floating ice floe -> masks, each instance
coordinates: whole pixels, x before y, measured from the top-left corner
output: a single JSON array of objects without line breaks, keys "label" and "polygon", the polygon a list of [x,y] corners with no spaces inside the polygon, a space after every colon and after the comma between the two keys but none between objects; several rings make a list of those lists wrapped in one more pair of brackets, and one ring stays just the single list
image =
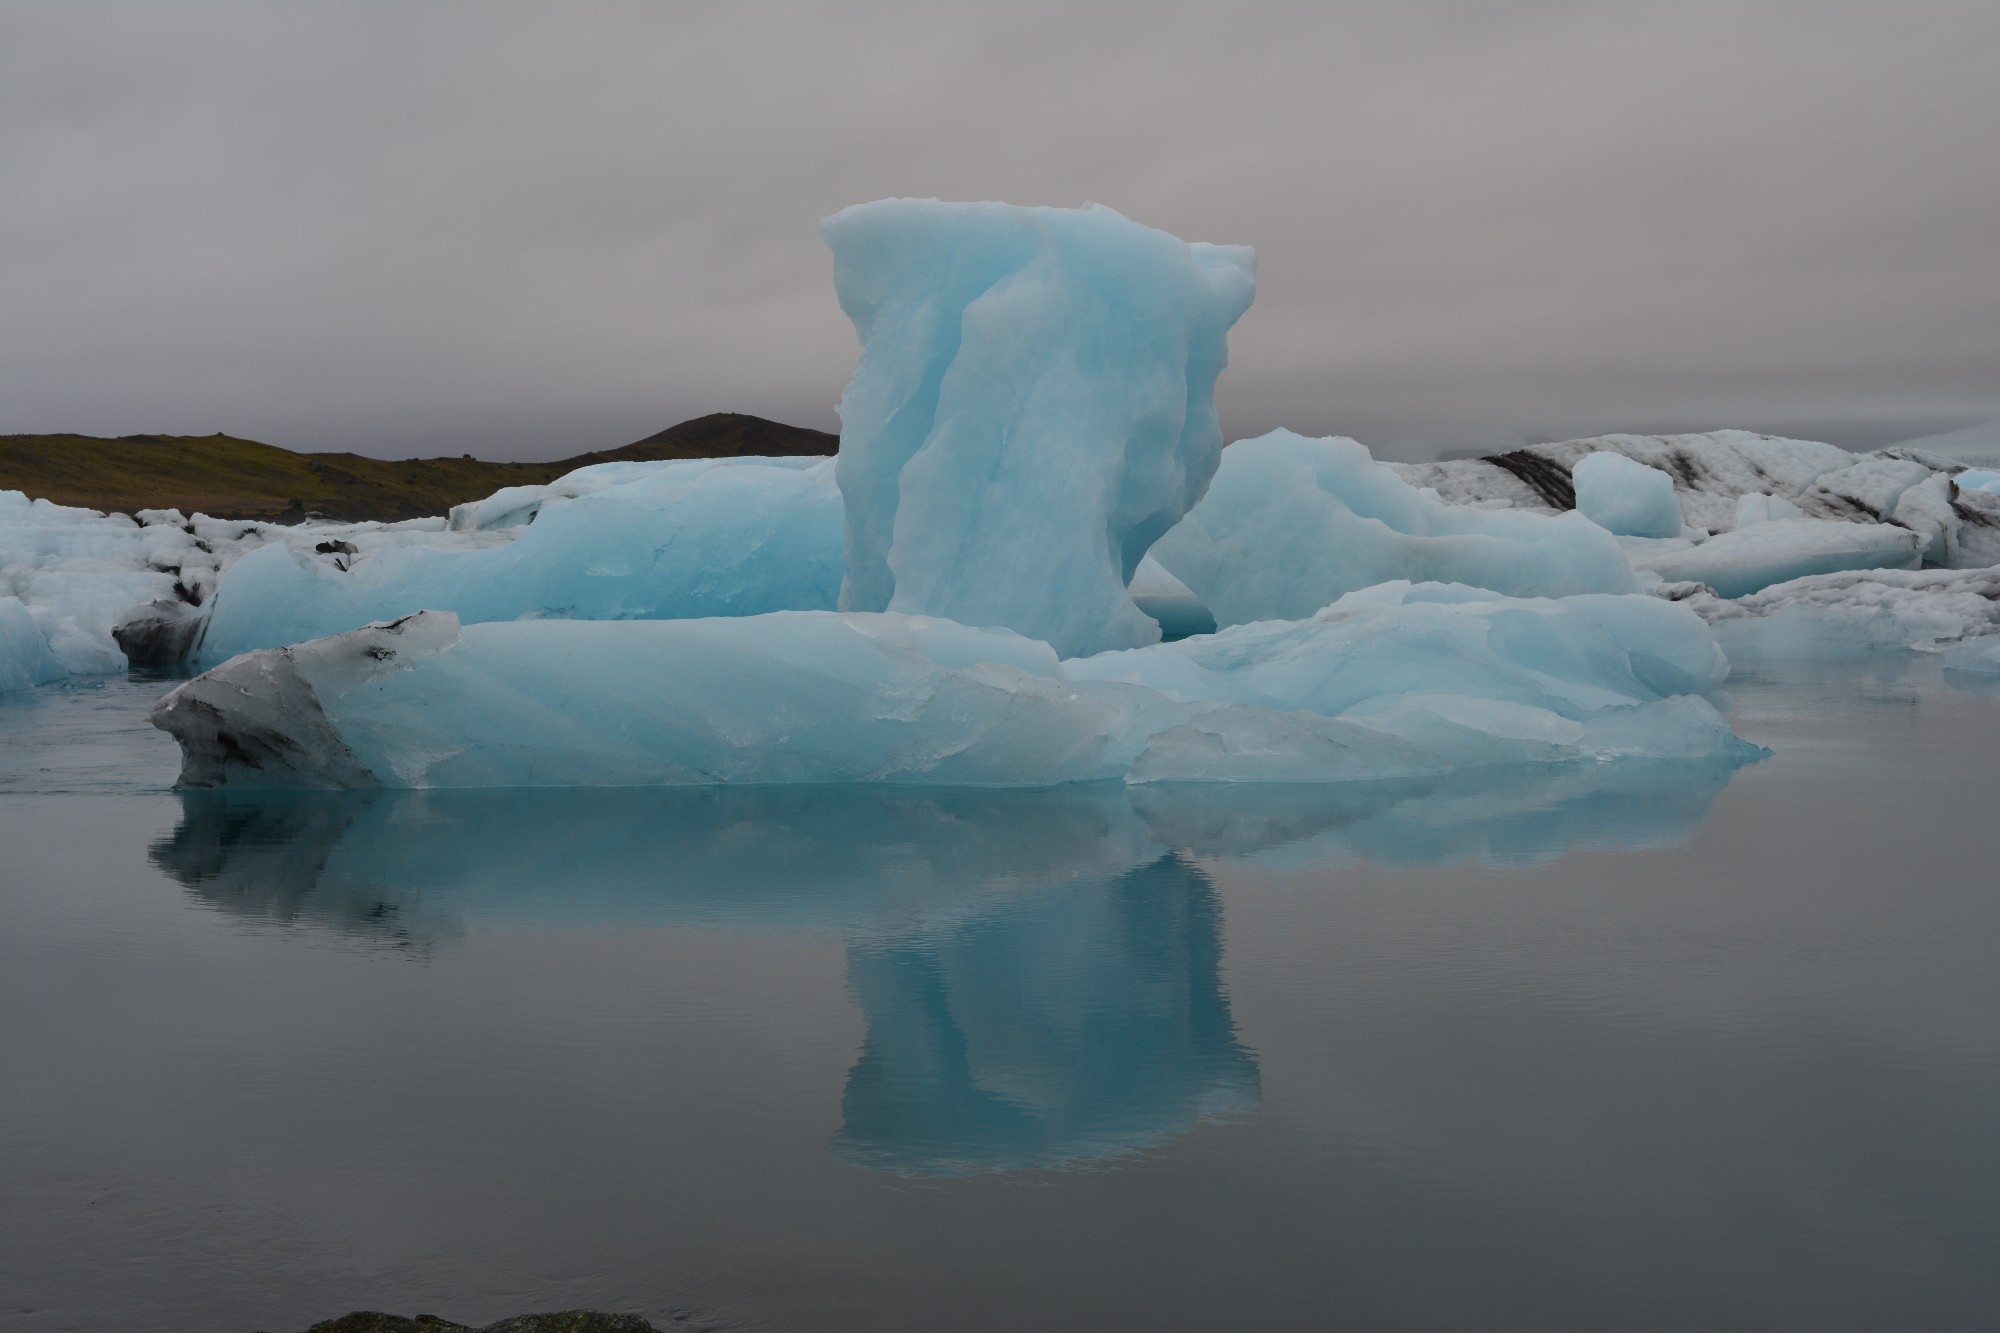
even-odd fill
[{"label": "floating ice floe", "polygon": [[2000,567],[1974,570],[1858,570],[1800,578],[1736,599],[1720,598],[1707,588],[1665,588],[1710,623],[1727,652],[1761,656],[1809,656],[1874,649],[1942,650],[1963,642],[2000,642],[2000,573]]},{"label": "floating ice floe", "polygon": [[862,340],[861,361],[842,399],[838,479],[846,510],[845,580],[840,608],[946,617],[966,624],[1008,627],[1049,643],[1065,656],[1152,643],[1161,633],[1127,593],[1143,555],[1203,495],[1223,444],[1213,402],[1213,386],[1226,361],[1226,335],[1254,296],[1254,257],[1248,248],[1186,243],[1097,206],[1080,210],[889,199],[848,209],[822,222],[840,301]]},{"label": "floating ice floe", "polygon": [[1679,541],[1627,544],[1627,553],[1636,568],[1652,571],[1668,582],[1699,582],[1723,597],[1738,598],[1805,576],[1851,570],[1914,569],[1921,564],[1924,541],[1920,535],[1895,525],[1850,523],[1806,519],[1778,519],[1753,524],[1694,543]]},{"label": "floating ice floe", "polygon": [[466,626],[440,612],[235,659],[171,692],[154,718],[183,744],[187,786],[443,787],[867,782],[1044,787],[1074,782],[1333,781],[1418,776],[1468,766],[1751,754],[1699,693],[1719,685],[1727,667],[1702,622],[1685,608],[1649,597],[1506,598],[1464,587],[1398,584],[1342,600],[1305,623],[1253,625],[1174,643],[1062,662],[1049,645],[1007,631],[886,613],[786,613],[727,619],[609,622],[520,621]]},{"label": "floating ice floe", "polygon": [[1632,592],[1639,586],[1614,537],[1582,516],[1515,513],[1448,504],[1407,484],[1352,439],[1309,439],[1283,430],[1230,445],[1205,497],[1152,549],[1155,560],[1199,597],[1220,625],[1307,617],[1350,592],[1395,579],[1459,582],[1518,596],[1560,596],[1588,592]]},{"label": "floating ice floe", "polygon": [[1952,645],[1942,652],[1942,661],[1947,671],[1958,671],[1978,675],[2000,675],[2000,633]]}]

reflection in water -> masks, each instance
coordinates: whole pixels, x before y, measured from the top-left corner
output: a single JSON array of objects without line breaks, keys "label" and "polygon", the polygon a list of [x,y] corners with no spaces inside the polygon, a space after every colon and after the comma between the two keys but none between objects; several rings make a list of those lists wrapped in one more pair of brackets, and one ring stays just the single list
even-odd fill
[{"label": "reflection in water", "polygon": [[1221,914],[1201,858],[1243,859],[1285,870],[1358,859],[1395,864],[1548,859],[1575,844],[1645,847],[1683,839],[1700,824],[1732,766],[1652,764],[1470,776],[1421,785],[1267,788],[1077,788],[1036,792],[821,789],[185,794],[179,826],[152,849],[155,863],[212,906],[253,920],[306,922],[419,951],[461,936],[469,923],[608,924],[838,929],[848,937],[848,979],[867,1022],[863,1052],[849,1073],[836,1149],[848,1161],[923,1175],[1001,1170],[1117,1156],[1182,1133],[1202,1118],[1254,1106],[1259,1086],[1256,1060],[1237,1040],[1220,974]]},{"label": "reflection in water", "polygon": [[1208,876],[1184,857],[1169,854],[1115,878],[997,899],[991,911],[938,932],[916,931],[851,943],[848,979],[867,1016],[866,1044],[847,1081],[838,1150],[850,1160],[884,1169],[936,1174],[1015,1169],[1069,1160],[1111,1157],[1176,1136],[1201,1118],[1253,1107],[1258,1097],[1257,1063],[1238,1041],[1220,981],[1220,914]]}]

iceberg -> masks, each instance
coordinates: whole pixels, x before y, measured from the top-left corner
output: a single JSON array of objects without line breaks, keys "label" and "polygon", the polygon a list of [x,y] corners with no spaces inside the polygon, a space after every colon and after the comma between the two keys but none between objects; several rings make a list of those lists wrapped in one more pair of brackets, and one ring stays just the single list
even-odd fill
[{"label": "iceberg", "polygon": [[1517,513],[1450,504],[1409,485],[1350,438],[1312,439],[1283,430],[1230,445],[1205,497],[1153,548],[1152,557],[1203,602],[1219,625],[1305,618],[1350,592],[1393,580],[1457,582],[1523,597],[1635,592],[1639,584],[1615,538],[1583,516]]},{"label": "iceberg", "polygon": [[1750,492],[1738,497],[1734,517],[1734,529],[1740,529],[1762,523],[1803,518],[1803,512],[1790,500],[1763,492]]},{"label": "iceberg", "polygon": [[1664,472],[1614,452],[1604,451],[1587,455],[1575,465],[1572,474],[1578,512],[1615,535],[1650,538],[1680,537],[1683,526],[1681,508],[1672,478]]},{"label": "iceberg", "polygon": [[735,458],[685,462],[595,465],[543,487],[517,487],[454,511],[453,545],[404,545],[378,551],[308,552],[277,542],[238,560],[220,580],[199,646],[199,661],[212,664],[247,651],[293,644],[426,610],[452,611],[464,623],[527,618],[622,619],[752,615],[782,609],[833,609],[841,577],[841,505],[830,460]]},{"label": "iceberg", "polygon": [[1465,587],[1400,584],[1344,599],[1306,623],[1257,626],[1063,662],[1050,645],[1004,630],[890,613],[786,612],[739,618],[609,622],[512,621],[466,625],[438,611],[232,660],[167,694],[152,719],[182,744],[184,786],[422,787],[744,785],[852,782],[1039,788],[1077,782],[1345,781],[1428,775],[1463,766],[1749,755],[1701,693],[1719,684],[1727,667],[1702,621],[1686,608],[1652,597],[1507,598]]},{"label": "iceberg", "polygon": [[1750,523],[1786,517],[1907,528],[1923,537],[1926,565],[1971,569],[2000,562],[2000,494],[1980,490],[1978,476],[1952,457],[1911,443],[1859,456],[1826,444],[1732,431],[1696,435],[1648,436],[1618,434],[1534,446],[1488,457],[1391,466],[1412,485],[1431,488],[1449,503],[1561,513],[1582,503],[1572,472],[1587,459],[1611,454],[1659,470],[1673,479],[1685,523],[1698,535],[1726,533]]},{"label": "iceberg", "polygon": [[1809,575],[1864,569],[1915,569],[1923,562],[1924,536],[1898,525],[1777,518],[1718,535],[1697,544],[1665,543],[1657,548],[1629,550],[1634,566],[1657,573],[1664,581],[1701,583],[1725,598],[1741,597]]},{"label": "iceberg", "polygon": [[0,689],[14,689],[72,676],[105,674],[124,670],[128,660],[114,637],[114,629],[137,610],[158,602],[174,606],[197,605],[212,591],[217,572],[234,544],[255,541],[256,525],[184,520],[176,511],[146,511],[136,517],[57,505],[13,491],[0,491],[0,601],[12,606],[0,615]]},{"label": "iceberg", "polygon": [[2000,676],[2000,632],[1954,645],[1941,654],[1946,671],[1957,671],[1980,676]]},{"label": "iceberg", "polygon": [[1794,500],[1819,480],[1854,464],[1857,456],[1830,444],[1762,435],[1737,429],[1706,433],[1656,436],[1613,434],[1539,445],[1488,457],[1391,466],[1413,485],[1434,489],[1445,501],[1462,504],[1501,504],[1520,509],[1560,512],[1577,506],[1572,471],[1584,457],[1612,452],[1665,473],[1674,479],[1686,525],[1714,532],[1729,530],[1738,496],[1759,491]]},{"label": "iceberg", "polygon": [[1681,603],[1707,620],[1728,653],[1762,657],[1816,656],[1877,649],[1945,650],[1960,643],[1992,642],[2000,632],[2000,567],[1975,570],[1859,570],[1802,577],[1732,600],[1705,590],[1691,590]]},{"label": "iceberg", "polygon": [[17,596],[0,597],[0,692],[24,689],[62,679],[70,673],[55,657],[46,631],[30,610]]},{"label": "iceberg", "polygon": [[1142,556],[1203,495],[1222,447],[1212,388],[1226,361],[1226,335],[1254,296],[1254,256],[1248,248],[1186,243],[1097,206],[1078,210],[903,199],[854,206],[823,221],[820,231],[833,254],[835,289],[863,344],[859,365],[842,399],[838,481],[846,512],[843,610],[943,617],[968,625],[1005,627],[1052,644],[1063,657],[1152,643],[1161,633],[1127,593]]}]

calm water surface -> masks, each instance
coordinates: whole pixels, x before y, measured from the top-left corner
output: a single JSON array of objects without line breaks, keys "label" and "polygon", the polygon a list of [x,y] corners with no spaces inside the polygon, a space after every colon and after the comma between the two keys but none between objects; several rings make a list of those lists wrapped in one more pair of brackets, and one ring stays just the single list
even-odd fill
[{"label": "calm water surface", "polygon": [[572,1305],[641,1310],[663,1325],[769,1329],[1992,1329],[2000,1302],[2000,879],[1991,850],[2000,777],[2000,698],[1901,659],[1745,670],[1730,685],[1734,721],[1775,756],[1735,772],[1661,765],[1353,791],[505,793],[226,799],[172,794],[174,747],[142,720],[160,685],[124,681],[0,696],[0,1330],[290,1330],[357,1306],[469,1320]]}]

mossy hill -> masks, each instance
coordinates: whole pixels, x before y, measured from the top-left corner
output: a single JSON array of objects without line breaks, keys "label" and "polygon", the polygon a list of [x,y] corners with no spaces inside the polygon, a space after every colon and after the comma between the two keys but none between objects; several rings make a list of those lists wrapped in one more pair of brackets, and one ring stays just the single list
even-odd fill
[{"label": "mossy hill", "polygon": [[61,504],[117,512],[171,508],[218,517],[296,521],[312,516],[348,521],[405,519],[445,513],[452,505],[485,496],[504,486],[544,483],[578,467],[596,463],[761,455],[788,456],[833,454],[838,436],[741,414],[721,413],[690,420],[626,446],[543,463],[493,463],[464,456],[388,461],[346,453],[307,454],[228,435],[197,437],[146,435],[110,439],[69,434],[0,436],[0,486]]}]

